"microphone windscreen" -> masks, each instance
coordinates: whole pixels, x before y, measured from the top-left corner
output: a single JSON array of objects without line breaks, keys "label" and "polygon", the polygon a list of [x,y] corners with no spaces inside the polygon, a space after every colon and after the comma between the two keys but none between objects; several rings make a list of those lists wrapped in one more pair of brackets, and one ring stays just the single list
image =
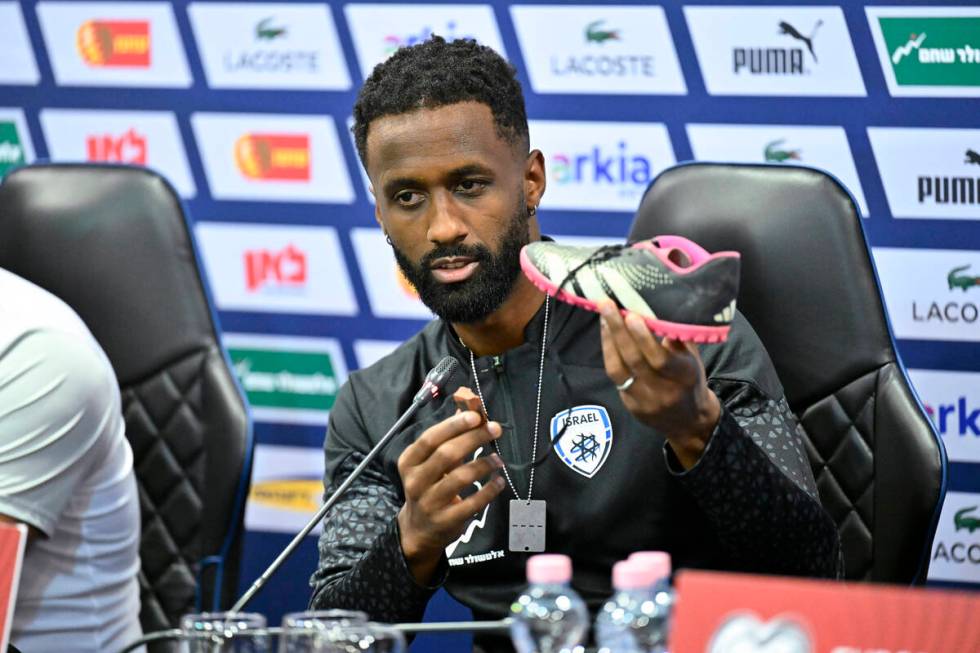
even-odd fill
[{"label": "microphone windscreen", "polygon": [[446,356],[427,374],[426,381],[436,387],[441,391],[447,383],[460,367],[458,360],[452,356]]}]

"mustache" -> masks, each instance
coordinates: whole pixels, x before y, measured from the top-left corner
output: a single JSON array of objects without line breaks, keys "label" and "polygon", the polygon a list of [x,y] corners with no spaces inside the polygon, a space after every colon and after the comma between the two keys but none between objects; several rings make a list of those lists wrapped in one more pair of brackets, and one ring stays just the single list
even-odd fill
[{"label": "mustache", "polygon": [[478,261],[485,261],[490,259],[492,255],[489,249],[483,245],[467,245],[460,243],[453,245],[438,246],[423,256],[419,263],[419,267],[426,270],[430,268],[432,263],[437,259],[449,257],[463,257],[472,258]]}]

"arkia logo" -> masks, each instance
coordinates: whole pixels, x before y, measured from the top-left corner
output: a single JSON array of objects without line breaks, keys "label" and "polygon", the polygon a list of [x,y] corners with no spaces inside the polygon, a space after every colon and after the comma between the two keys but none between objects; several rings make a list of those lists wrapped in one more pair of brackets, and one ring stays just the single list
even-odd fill
[{"label": "arkia logo", "polygon": [[605,29],[602,27],[606,20],[598,20],[590,23],[586,26],[585,35],[587,43],[596,43],[601,44],[610,40],[620,40],[619,30],[615,29]]},{"label": "arkia logo", "polygon": [[391,34],[385,36],[383,39],[385,50],[385,55],[389,56],[401,47],[408,47],[429,40],[435,34],[441,36],[448,42],[460,39],[477,40],[475,35],[462,35],[456,33],[457,23],[453,20],[449,20],[446,24],[444,30],[434,32],[430,26],[424,26],[417,34],[409,34],[404,36]]},{"label": "arkia logo", "polygon": [[801,160],[801,150],[784,148],[783,145],[787,139],[777,139],[766,144],[764,151],[764,158],[766,162],[775,163],[781,163],[790,160],[796,161]]},{"label": "arkia logo", "polygon": [[980,436],[980,409],[970,410],[966,396],[960,396],[955,403],[933,405],[927,404],[923,406],[942,436],[952,435],[963,437],[970,435],[975,436]]},{"label": "arkia logo", "polygon": [[594,146],[589,153],[568,155],[564,154],[556,154],[551,157],[551,170],[552,178],[557,184],[584,183],[619,185],[641,185],[645,187],[652,179],[652,166],[650,161],[642,155],[629,153],[626,143],[620,140],[616,154],[607,155],[600,146]]},{"label": "arkia logo", "polygon": [[257,292],[265,287],[270,286],[277,290],[297,290],[305,286],[308,276],[308,267],[306,254],[290,243],[281,251],[276,251],[261,249],[244,251],[244,260],[247,291],[251,293]]},{"label": "arkia logo", "polygon": [[[972,177],[968,175],[956,176],[934,175],[935,176],[921,175],[917,177],[917,192],[919,204],[930,203],[940,205],[948,204],[961,205],[973,205],[980,204],[980,176]],[[980,155],[976,150],[968,148],[965,152],[965,158],[962,165],[980,165]]]},{"label": "arkia logo", "polygon": [[256,40],[261,41],[271,41],[287,36],[287,28],[283,26],[278,26],[274,25],[274,17],[267,17],[259,22],[256,26],[255,31]]},{"label": "arkia logo", "polygon": [[242,136],[236,141],[234,149],[235,162],[240,172],[249,179],[258,180],[287,181],[309,181],[311,174],[311,159],[309,134],[272,134],[250,133]]},{"label": "arkia logo", "polygon": [[9,121],[0,121],[0,177],[13,168],[22,165],[26,162],[24,148],[21,142],[16,123]]},{"label": "arkia logo", "polygon": [[147,138],[131,128],[120,136],[115,136],[108,134],[87,136],[86,142],[87,160],[91,162],[107,162],[146,165],[147,161]]},{"label": "arkia logo", "polygon": [[814,46],[814,40],[823,20],[818,20],[810,31],[809,35],[805,35],[786,20],[778,23],[778,33],[802,43],[806,49],[802,47],[733,47],[733,66],[735,74],[768,75],[802,75],[810,73],[804,65],[806,51],[814,63],[818,61]]},{"label": "arkia logo", "polygon": [[965,530],[972,534],[975,530],[980,529],[980,518],[974,515],[969,514],[977,510],[978,506],[971,506],[957,511],[954,516],[954,526],[956,531]]},{"label": "arkia logo", "polygon": [[76,35],[76,44],[81,58],[89,65],[95,67],[149,68],[151,61],[150,21],[91,20],[82,24],[78,29]]}]

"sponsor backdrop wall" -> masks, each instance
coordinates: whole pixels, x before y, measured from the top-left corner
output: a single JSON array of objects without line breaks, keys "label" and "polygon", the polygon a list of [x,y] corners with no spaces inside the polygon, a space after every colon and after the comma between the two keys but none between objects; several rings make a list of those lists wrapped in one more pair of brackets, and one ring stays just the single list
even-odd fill
[{"label": "sponsor backdrop wall", "polygon": [[[430,316],[398,273],[373,216],[372,200],[348,131],[356,90],[373,66],[398,48],[437,34],[478,39],[512,60],[526,91],[533,145],[545,152],[550,184],[539,213],[546,233],[592,243],[622,239],[645,186],[663,168],[690,159],[811,164],[832,172],[852,191],[866,223],[901,352],[951,454],[951,489],[933,552],[931,577],[936,584],[980,583],[980,199],[980,10],[973,3],[739,2],[592,5],[573,2],[439,4],[0,1],[0,173],[33,160],[122,162],[150,166],[166,176],[189,206],[238,375],[255,410],[257,442],[242,581],[250,582],[319,502],[324,426],[337,391],[349,371],[369,364],[419,329]],[[312,537],[252,606],[273,618],[307,605],[307,576],[316,564]],[[442,595],[429,616],[457,615],[458,610]]]}]

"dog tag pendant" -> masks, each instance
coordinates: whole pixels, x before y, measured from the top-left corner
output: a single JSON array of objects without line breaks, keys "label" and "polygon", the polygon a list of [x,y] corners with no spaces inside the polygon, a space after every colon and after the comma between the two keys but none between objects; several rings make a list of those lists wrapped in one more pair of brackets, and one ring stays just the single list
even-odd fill
[{"label": "dog tag pendant", "polygon": [[510,500],[509,513],[509,551],[514,552],[543,552],[545,548],[546,526],[546,501],[542,500]]}]

